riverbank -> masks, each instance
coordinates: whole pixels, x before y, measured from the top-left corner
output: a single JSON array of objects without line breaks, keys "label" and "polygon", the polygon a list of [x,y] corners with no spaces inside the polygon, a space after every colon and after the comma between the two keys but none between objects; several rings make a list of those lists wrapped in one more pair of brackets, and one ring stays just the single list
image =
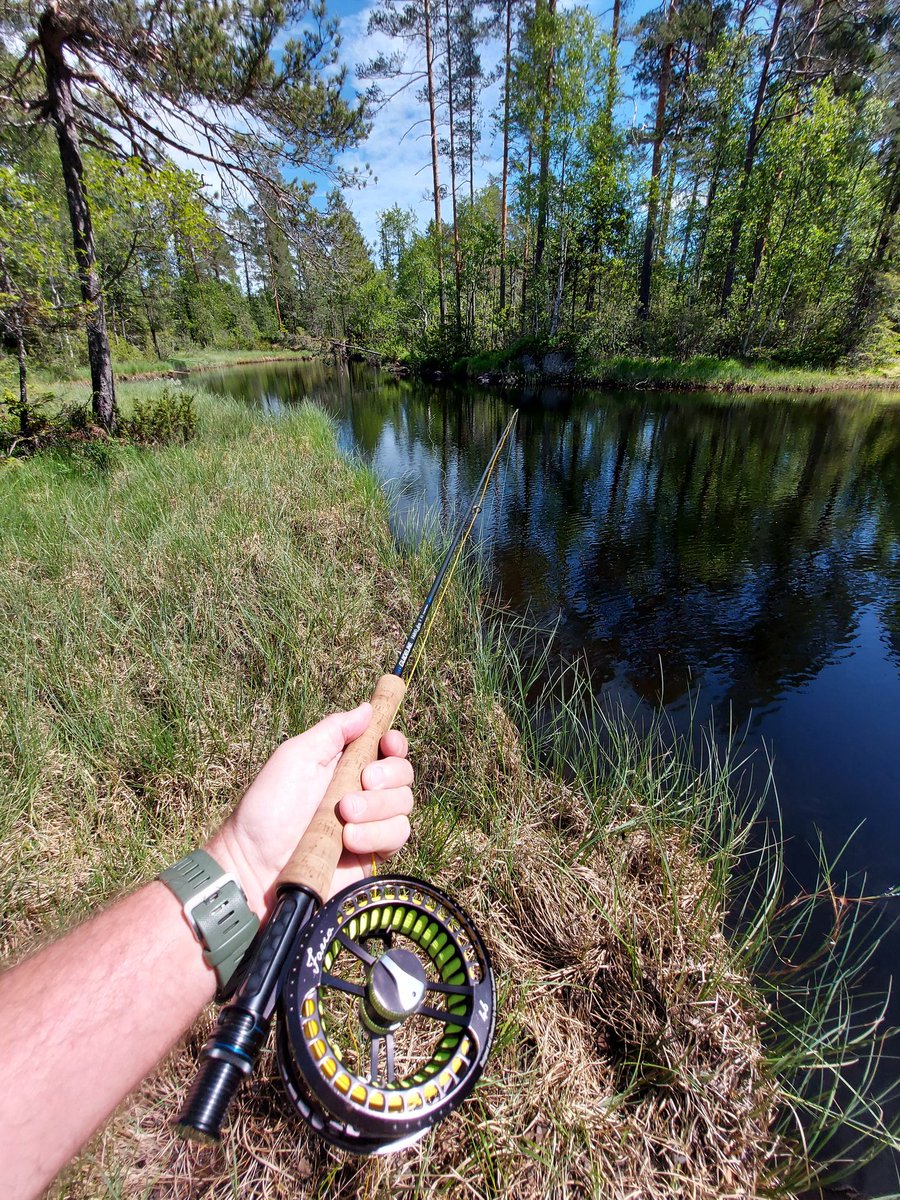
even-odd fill
[{"label": "riverbank", "polygon": [[[181,379],[206,371],[258,364],[308,361],[316,355],[310,350],[277,351],[270,349],[225,350],[212,348],[196,348],[159,359],[140,357],[123,359],[114,358],[113,367],[117,384],[144,383],[167,379]],[[45,367],[33,367],[29,373],[29,385],[33,396],[48,395],[67,402],[77,397],[83,398],[85,389],[90,387],[90,377],[87,371],[71,376],[63,376]]]},{"label": "riverbank", "polygon": [[[780,393],[804,395],[876,391],[900,393],[900,364],[893,363],[880,370],[854,372],[793,368],[700,357],[684,360],[620,357],[593,363],[580,362],[558,350],[544,354],[520,353],[513,350],[480,354],[448,363],[385,363],[384,368],[399,374],[418,373],[428,378],[473,378],[485,386],[519,389],[534,385],[536,380],[570,386],[634,391],[655,390],[692,392],[696,391],[746,395]],[[224,350],[198,348],[162,359],[128,359],[114,362],[117,384],[122,385],[168,379],[182,379],[207,371],[273,363],[305,362],[317,357],[332,362],[332,354],[314,351]],[[64,380],[45,369],[37,368],[31,372],[31,391],[68,404],[83,398],[90,378],[86,375]]]},{"label": "riverbank", "polygon": [[151,381],[167,378],[178,378],[207,371],[241,366],[285,362],[296,362],[309,361],[314,355],[312,351],[297,350],[295,351],[274,353],[266,351],[224,351],[200,352],[184,356],[176,356],[142,369],[133,369],[137,364],[131,363],[122,368],[116,367],[116,379],[123,382]]},{"label": "riverbank", "polygon": [[476,378],[485,385],[520,386],[539,378],[547,382],[608,389],[722,392],[727,393],[785,393],[808,394],[859,391],[900,391],[900,364],[892,363],[883,369],[856,372],[782,367],[775,364],[752,364],[706,357],[696,357],[685,361],[621,356],[606,360],[580,360],[561,351],[551,351],[543,354],[500,352],[459,360],[448,369],[450,374]]},{"label": "riverbank", "polygon": [[[462,901],[483,928],[499,972],[501,1015],[497,1049],[474,1099],[419,1147],[385,1161],[346,1160],[299,1132],[278,1103],[271,1058],[244,1094],[223,1154],[174,1143],[167,1123],[178,1108],[211,1016],[123,1109],[72,1169],[59,1194],[77,1200],[109,1196],[258,1196],[484,1194],[515,1199],[611,1192],[647,1197],[756,1195],[768,1186],[799,1187],[805,1175],[786,1092],[807,1074],[826,1093],[844,1049],[838,1032],[825,1028],[814,984],[786,1028],[769,1008],[774,994],[753,978],[771,945],[771,917],[781,905],[777,857],[763,861],[762,916],[729,941],[723,932],[739,866],[747,868],[747,817],[736,804],[725,765],[698,775],[653,740],[605,723],[573,681],[569,706],[538,732],[523,701],[533,682],[498,629],[481,624],[472,587],[452,590],[403,713],[418,774],[413,842],[395,866],[433,879]],[[0,701],[7,751],[0,758],[0,833],[7,920],[3,951],[16,954],[182,855],[222,818],[274,744],[334,707],[354,705],[399,646],[436,565],[433,549],[405,552],[390,539],[385,497],[372,476],[337,459],[332,427],[320,412],[301,406],[275,422],[243,405],[198,394],[196,439],[154,451],[109,442],[103,458],[75,452],[7,462],[0,494]],[[817,961],[827,987],[850,986],[841,939]],[[836,1123],[835,1098],[819,1097],[823,1130]],[[149,384],[123,388],[123,407],[149,391]]]}]

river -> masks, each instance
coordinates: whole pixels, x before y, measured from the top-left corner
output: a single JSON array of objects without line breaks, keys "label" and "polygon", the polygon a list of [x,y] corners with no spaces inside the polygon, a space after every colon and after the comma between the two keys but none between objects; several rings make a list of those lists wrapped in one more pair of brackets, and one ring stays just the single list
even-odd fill
[{"label": "river", "polygon": [[[602,702],[622,706],[640,722],[660,705],[677,731],[712,723],[720,739],[731,733],[750,757],[750,785],[762,790],[772,764],[765,808],[781,818],[791,888],[810,887],[815,880],[817,838],[852,878],[848,891],[875,897],[900,883],[900,464],[900,404],[880,396],[749,397],[539,388],[505,396],[476,386],[428,384],[357,366],[331,367],[319,363],[258,366],[203,376],[206,386],[242,397],[276,415],[285,406],[309,397],[334,415],[342,449],[361,456],[388,485],[397,532],[413,533],[427,513],[437,513],[445,526],[468,499],[513,403],[521,407],[500,504],[488,504],[479,528],[493,585],[503,603],[542,626],[556,628],[554,655],[584,660]],[[900,954],[900,931],[886,933],[872,963],[869,984],[884,990]],[[883,1160],[853,1181],[871,1192],[897,1185],[892,1166]],[[872,904],[889,922],[900,900]],[[900,1025],[900,1001],[894,999],[889,1019]]]}]

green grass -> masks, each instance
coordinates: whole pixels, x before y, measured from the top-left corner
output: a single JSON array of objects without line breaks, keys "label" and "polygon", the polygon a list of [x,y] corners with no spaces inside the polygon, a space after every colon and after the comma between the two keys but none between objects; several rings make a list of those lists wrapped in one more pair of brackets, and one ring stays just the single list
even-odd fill
[{"label": "green grass", "polygon": [[776,364],[746,363],[737,360],[698,356],[683,361],[667,358],[636,358],[624,356],[585,365],[582,372],[587,380],[605,386],[636,388],[659,388],[738,391],[764,391],[813,392],[886,388],[900,386],[900,372],[896,363],[877,369],[856,372],[815,368],[787,368]]},{"label": "green grass", "polygon": [[[818,947],[810,972],[778,976],[768,964],[805,937],[812,911],[834,892],[787,904],[776,846],[753,852],[747,835],[753,815],[734,798],[734,761],[710,757],[702,773],[689,767],[686,755],[599,713],[577,673],[553,688],[554,704],[533,703],[543,661],[518,657],[530,633],[483,616],[474,580],[450,591],[402,713],[418,777],[413,839],[396,866],[424,875],[457,896],[483,929],[497,967],[501,1005],[497,1046],[475,1098],[413,1151],[374,1162],[344,1158],[305,1134],[279,1102],[271,1057],[241,1097],[223,1154],[174,1142],[170,1129],[211,1016],[120,1112],[69,1172],[58,1193],[74,1200],[184,1194],[200,1197],[493,1196],[515,1200],[573,1195],[726,1196],[796,1191],[814,1169],[800,1148],[795,1113],[827,1168],[829,1131],[840,1121],[842,1065],[848,1054],[877,1055],[881,1027],[871,1015],[848,1016],[858,968],[846,942],[863,910],[855,906],[834,946]],[[437,564],[437,536],[415,551],[392,543],[384,495],[370,473],[337,460],[332,426],[321,412],[305,406],[278,420],[199,392],[200,435],[190,443],[153,450],[110,443],[102,456],[77,449],[6,462],[0,469],[0,859],[5,954],[16,956],[182,855],[219,822],[276,744],[334,707],[355,705],[395,654]],[[876,1085],[870,1077],[848,1112],[865,1137],[860,1154],[896,1139],[878,1123]],[[726,913],[750,894],[736,934],[726,938]],[[125,408],[150,385],[122,389]]]},{"label": "green grass", "polygon": [[[124,413],[128,413],[135,397],[145,394],[147,384],[160,378],[231,367],[236,365],[280,361],[303,362],[313,357],[309,351],[301,350],[289,352],[275,348],[266,350],[197,350],[178,354],[163,360],[134,357],[126,360],[115,360],[117,402]],[[70,375],[34,366],[29,373],[29,400],[38,413],[55,414],[61,407],[90,406],[91,391],[88,373]],[[0,397],[5,391],[17,395],[18,383],[11,370],[11,358],[7,356],[0,361]],[[194,380],[187,384],[194,388]]]},{"label": "green grass", "polygon": [[[573,381],[588,385],[629,390],[658,389],[736,392],[784,392],[811,393],[841,391],[900,389],[900,362],[894,360],[882,367],[856,371],[784,367],[774,363],[751,363],[708,356],[695,356],[685,360],[665,357],[653,358],[622,355],[606,359],[596,359],[587,355],[577,362],[573,357],[571,375]],[[455,374],[473,376],[511,373],[514,377],[521,369],[521,357],[526,354],[539,364],[549,349],[534,339],[524,339],[505,349],[482,352],[456,361],[451,368]],[[563,350],[564,359],[570,356]]]},{"label": "green grass", "polygon": [[[262,363],[272,361],[305,361],[313,356],[308,350],[288,350],[279,346],[238,350],[196,346],[175,350],[161,358],[146,355],[122,342],[119,353],[112,353],[118,395],[124,388],[126,397],[130,378],[138,376],[139,380],[187,372],[199,372],[248,363]],[[33,398],[48,397],[68,403],[90,401],[89,371],[86,364],[82,363],[68,368],[33,365],[29,372],[29,388]],[[14,358],[5,354],[0,361],[0,392],[6,388],[16,390],[18,385]]]},{"label": "green grass", "polygon": [[283,359],[294,361],[308,359],[312,355],[307,351],[290,351],[277,347],[258,349],[234,350],[195,347],[189,350],[175,352],[163,359],[134,355],[114,358],[114,368],[117,375],[123,377],[172,371],[199,371],[245,363],[264,362]]}]

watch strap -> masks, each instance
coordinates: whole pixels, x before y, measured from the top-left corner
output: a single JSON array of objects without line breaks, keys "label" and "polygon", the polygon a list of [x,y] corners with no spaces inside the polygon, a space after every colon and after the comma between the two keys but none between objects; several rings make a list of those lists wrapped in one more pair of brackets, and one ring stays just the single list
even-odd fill
[{"label": "watch strap", "polygon": [[259,927],[259,919],[249,908],[244,892],[235,876],[223,870],[205,850],[196,850],[157,876],[181,902],[185,917],[198,940],[204,946],[203,959],[216,971],[220,994],[225,993]]}]

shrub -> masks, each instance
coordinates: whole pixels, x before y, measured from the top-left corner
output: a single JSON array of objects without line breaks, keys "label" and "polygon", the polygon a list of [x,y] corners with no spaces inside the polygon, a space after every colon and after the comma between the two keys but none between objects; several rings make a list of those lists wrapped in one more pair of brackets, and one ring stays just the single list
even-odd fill
[{"label": "shrub", "polygon": [[27,445],[40,439],[53,424],[45,411],[52,398],[49,394],[42,394],[23,404],[18,390],[4,389],[0,394],[0,447],[8,453],[18,445]]},{"label": "shrub", "polygon": [[166,386],[160,392],[135,402],[133,415],[122,422],[123,435],[133,442],[146,445],[178,442],[185,443],[196,434],[197,418],[195,407],[195,393],[176,386]]}]

